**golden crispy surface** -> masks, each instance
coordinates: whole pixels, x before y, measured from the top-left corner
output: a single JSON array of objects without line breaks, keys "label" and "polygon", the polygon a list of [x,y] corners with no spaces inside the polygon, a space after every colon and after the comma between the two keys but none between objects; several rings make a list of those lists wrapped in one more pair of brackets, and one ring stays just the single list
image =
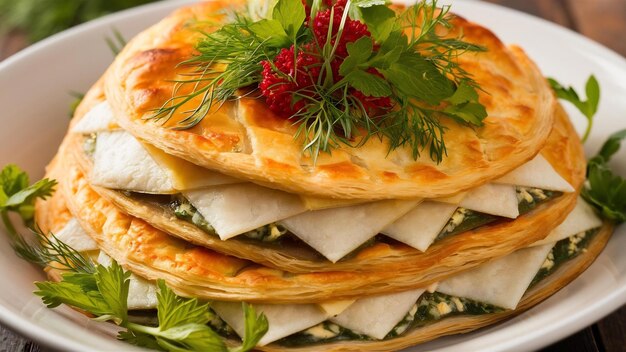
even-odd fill
[{"label": "golden crispy surface", "polygon": [[277,117],[259,100],[245,98],[226,104],[220,109],[211,113],[194,129],[180,131],[169,128],[183,115],[176,115],[165,125],[147,119],[172,96],[174,85],[173,80],[180,77],[175,65],[194,54],[193,44],[198,35],[188,25],[191,18],[219,20],[218,12],[226,6],[226,2],[214,1],[179,10],[132,40],[108,70],[105,79],[105,91],[119,122],[125,129],[169,153],[206,167],[272,187],[294,192],[330,197],[375,199],[392,198],[430,198],[449,195],[474,187],[506,173],[530,159],[540,150],[552,127],[555,104],[553,95],[542,75],[522,50],[516,47],[507,47],[485,28],[460,18],[455,19],[456,30],[465,33],[465,40],[487,47],[488,53],[468,54],[461,57],[461,63],[485,90],[480,97],[489,114],[484,127],[474,130],[449,121],[442,121],[448,128],[446,135],[448,156],[440,165],[431,161],[426,150],[418,160],[413,160],[408,149],[398,149],[387,155],[387,145],[374,138],[362,147],[337,149],[330,155],[322,154],[315,165],[300,153],[301,142],[293,139],[295,127],[288,121]]},{"label": "golden crispy surface", "polygon": [[[446,271],[457,266],[503,255],[545,237],[555,226],[563,220],[575,204],[577,193],[563,195],[512,221],[505,221],[451,237],[435,243],[424,253],[397,242],[379,243],[363,249],[355,255],[332,265],[315,251],[307,247],[287,243],[276,246],[251,242],[235,238],[224,242],[215,236],[210,236],[193,224],[176,218],[155,204],[139,201],[117,191],[93,187],[97,193],[112,202],[124,212],[144,220],[160,230],[189,242],[231,255],[271,267],[295,273],[334,271],[349,271],[378,272],[395,268],[399,276],[410,280],[426,280],[438,270]],[[579,189],[583,181],[585,165],[580,143],[564,111],[558,107],[555,125],[541,153],[570,184]],[[72,154],[84,173],[88,174],[92,163],[84,153],[81,136],[69,136],[68,152]],[[433,268],[433,263],[439,263],[440,269]],[[98,104],[95,100],[85,104]]]},{"label": "golden crispy surface", "polygon": [[[542,238],[563,219],[575,203],[576,194],[567,194],[512,222],[504,222],[449,238],[433,245],[426,253],[420,253],[406,246],[379,244],[362,251],[351,265],[338,266],[320,265],[327,272],[295,273],[271,268],[223,254],[176,238],[138,218],[128,215],[91,188],[81,169],[77,166],[68,149],[62,147],[60,157],[62,161],[62,175],[59,181],[70,210],[105,252],[131,270],[149,279],[163,278],[181,294],[197,296],[209,299],[240,300],[263,302],[314,302],[332,299],[340,299],[425,286],[455,273],[475,266],[491,258],[502,256]],[[559,169],[574,186],[579,187],[582,181],[584,167],[579,143],[564,115],[559,115],[564,124],[558,124],[553,134],[558,142],[547,151],[546,158],[560,157]],[[56,216],[56,209],[48,209],[49,216]],[[253,251],[244,253],[246,257],[255,255]]]},{"label": "golden crispy surface", "polygon": [[[451,317],[429,325],[411,331],[407,334],[390,340],[378,341],[352,341],[308,346],[300,348],[287,348],[273,344],[260,348],[264,351],[284,351],[289,350],[308,351],[383,351],[398,350],[444,336],[469,332],[519,314],[533,307],[549,297],[568,284],[590,266],[601,252],[610,238],[613,228],[611,224],[606,223],[591,242],[586,251],[576,258],[566,263],[548,278],[542,281],[525,294],[517,309],[489,315]],[[42,223],[56,223],[56,227],[50,229],[54,231],[61,228],[68,219],[63,214],[67,214],[67,210],[62,193],[58,192],[48,201],[37,203],[37,222]],[[145,270],[136,270],[136,266],[128,265],[129,269],[142,276],[156,278],[145,275]],[[58,271],[50,270],[48,272],[52,279],[60,280]],[[197,288],[192,288],[193,293],[182,289],[177,291],[197,296]]]}]

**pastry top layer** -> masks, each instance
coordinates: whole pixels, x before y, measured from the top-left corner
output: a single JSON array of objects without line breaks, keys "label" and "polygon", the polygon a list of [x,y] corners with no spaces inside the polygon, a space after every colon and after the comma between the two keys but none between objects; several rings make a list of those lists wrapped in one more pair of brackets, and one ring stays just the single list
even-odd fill
[{"label": "pastry top layer", "polygon": [[[466,53],[459,57],[460,66],[471,74],[481,87],[480,102],[487,108],[488,114],[483,127],[473,129],[443,118],[442,123],[447,129],[445,136],[447,155],[439,165],[431,160],[427,150],[415,161],[409,148],[399,148],[389,153],[387,142],[374,138],[357,148],[345,147],[333,150],[332,154],[320,154],[315,164],[301,152],[302,142],[294,139],[296,127],[292,121],[280,118],[271,112],[263,101],[249,96],[224,104],[209,113],[199,125],[187,130],[178,130],[171,128],[184,114],[176,114],[165,124],[149,118],[173,95],[176,84],[173,80],[180,79],[185,68],[177,65],[194,54],[194,44],[200,35],[194,27],[199,23],[220,21],[226,3],[213,1],[181,9],[139,35],[122,51],[106,74],[104,81],[105,93],[121,126],[138,137],[171,154],[181,157],[199,165],[267,186],[292,192],[339,198],[383,199],[388,198],[431,198],[450,195],[476,186],[503,175],[532,158],[542,147],[552,128],[555,103],[553,95],[541,73],[520,48],[506,46],[489,30],[458,17],[453,20],[455,32],[462,32],[465,40],[488,48],[485,53]],[[199,101],[188,102],[190,108]]]}]

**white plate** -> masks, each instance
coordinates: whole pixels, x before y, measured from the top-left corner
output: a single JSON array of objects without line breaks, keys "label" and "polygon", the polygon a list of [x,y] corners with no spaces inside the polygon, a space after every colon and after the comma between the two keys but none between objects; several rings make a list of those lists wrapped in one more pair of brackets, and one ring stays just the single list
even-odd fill
[{"label": "white plate", "polygon": [[[12,161],[27,169],[34,178],[43,176],[43,167],[54,154],[68,124],[68,107],[72,99],[68,93],[72,91],[84,92],[100,75],[113,58],[104,40],[116,28],[128,38],[157,21],[178,5],[172,1],[144,6],[100,19],[54,36],[31,47],[0,63],[0,167]],[[455,1],[454,11],[495,31],[506,43],[518,43],[536,60],[545,74],[581,89],[589,74],[594,73],[602,86],[602,99],[594,130],[586,146],[588,154],[593,154],[609,133],[626,126],[626,60],[613,52],[579,35],[550,23],[518,12],[484,3]],[[619,250],[626,247],[626,228],[621,225],[605,251],[587,272],[550,299],[519,317],[474,333],[443,338],[411,349],[411,351],[468,351],[477,350],[508,351],[537,349],[573,333],[608,314],[626,302],[626,257]],[[0,239],[0,275],[3,283],[0,289],[0,322],[46,345],[62,350],[132,350],[131,346],[113,340],[114,328],[108,324],[95,323],[66,307],[50,310],[44,307],[39,298],[32,295],[33,281],[45,278],[40,270],[18,259],[6,241]],[[616,157],[616,167],[626,176],[626,150]],[[566,106],[580,131],[584,126],[584,119],[580,113]]]}]

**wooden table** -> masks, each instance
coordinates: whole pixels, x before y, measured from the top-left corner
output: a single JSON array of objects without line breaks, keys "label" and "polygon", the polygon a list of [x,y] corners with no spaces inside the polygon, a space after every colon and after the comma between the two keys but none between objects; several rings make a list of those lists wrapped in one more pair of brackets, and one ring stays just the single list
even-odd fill
[{"label": "wooden table", "polygon": [[[485,0],[487,1],[509,7],[541,17],[577,31],[599,42],[626,57],[626,0]],[[621,352],[626,351],[626,305],[620,309],[597,323],[557,343],[546,348],[542,351],[592,352],[604,351],[611,352]],[[42,351],[38,345],[13,333],[0,325],[0,352],[35,351]],[[0,59],[4,58],[25,46],[26,42],[23,35],[17,33],[13,33],[0,39]]]}]

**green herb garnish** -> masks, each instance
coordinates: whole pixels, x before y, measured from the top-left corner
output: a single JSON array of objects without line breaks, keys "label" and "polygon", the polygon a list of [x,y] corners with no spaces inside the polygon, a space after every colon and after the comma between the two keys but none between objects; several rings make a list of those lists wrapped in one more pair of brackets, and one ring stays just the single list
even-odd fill
[{"label": "green herb garnish", "polygon": [[[245,322],[245,334],[242,345],[238,347],[227,347],[225,341],[206,324],[214,317],[208,303],[201,303],[196,299],[190,299],[177,296],[161,279],[157,283],[159,288],[157,313],[160,326],[148,326],[129,321],[127,304],[131,273],[125,270],[114,261],[110,266],[97,265],[51,234],[47,236],[32,222],[34,203],[37,198],[44,199],[52,195],[56,181],[44,179],[29,186],[29,176],[15,165],[8,165],[0,173],[0,211],[12,245],[18,255],[25,260],[43,267],[56,263],[61,265],[54,268],[65,271],[60,282],[37,282],[35,294],[40,296],[49,309],[65,304],[75,307],[95,316],[96,321],[110,321],[126,329],[118,335],[118,338],[142,347],[168,351],[210,351],[243,352],[253,349],[267,331],[269,323],[263,314],[257,315],[253,307],[243,303]],[[19,213],[25,224],[30,225],[35,237],[35,241],[28,241],[18,233],[9,216],[9,212]]]},{"label": "green herb garnish", "polygon": [[[621,222],[626,221],[626,179],[614,173],[610,168],[608,163],[612,157],[620,148],[621,142],[626,136],[626,130],[622,130],[612,134],[605,142],[597,155],[589,160],[587,168],[587,182],[583,188],[581,194],[585,200],[596,208],[603,218],[614,221]],[[559,98],[569,101],[587,117],[588,124],[582,139],[585,142],[592,128],[594,117],[597,111],[600,98],[600,87],[595,77],[592,75],[587,79],[586,88],[587,101],[582,101],[578,93],[571,87],[565,88],[554,79],[548,79]]]},{"label": "green herb garnish", "polygon": [[559,98],[570,102],[587,118],[588,122],[585,132],[582,138],[583,143],[586,141],[593,126],[593,120],[598,108],[600,97],[600,88],[595,76],[591,75],[588,79],[586,83],[585,89],[587,100],[583,101],[575,90],[571,86],[566,88],[554,79],[548,78],[549,83]]},{"label": "green herb garnish", "polygon": [[246,331],[242,345],[234,348],[226,346],[225,341],[206,324],[214,317],[208,303],[201,303],[196,298],[190,299],[178,296],[160,280],[156,281],[159,288],[157,312],[159,326],[148,326],[128,321],[127,303],[130,280],[130,273],[113,261],[110,267],[98,266],[94,274],[74,273],[64,274],[62,282],[36,282],[38,289],[35,294],[41,296],[44,303],[51,309],[65,303],[95,315],[95,321],[111,321],[127,330],[118,334],[119,339],[139,346],[168,351],[231,351],[243,352],[252,349],[266,332],[268,328],[267,320],[264,315],[257,315],[253,307],[243,303]]},{"label": "green herb garnish", "polygon": [[[312,1],[308,15],[301,0],[279,0],[265,18],[255,21],[250,16],[239,14],[231,16],[233,20],[215,32],[204,35],[196,45],[198,55],[182,63],[183,67],[192,67],[192,72],[177,82],[173,96],[151,117],[158,121],[168,121],[178,110],[185,117],[173,127],[179,129],[191,128],[201,121],[213,107],[242,94],[251,94],[260,87],[271,109],[280,114],[292,108],[287,117],[299,126],[294,138],[303,140],[303,152],[315,159],[320,152],[328,152],[343,145],[357,147],[372,137],[387,139],[390,151],[403,146],[409,146],[415,159],[427,148],[432,160],[440,162],[447,153],[444,139],[445,129],[440,119],[446,117],[470,126],[481,126],[487,112],[478,101],[477,83],[458,64],[457,57],[466,51],[483,51],[482,47],[465,42],[460,38],[445,38],[436,33],[439,28],[452,28],[448,5],[438,9],[436,1],[423,1],[396,15],[385,1],[349,0],[323,10],[322,0]],[[284,109],[273,107],[274,91],[282,84],[298,87],[288,91],[289,97],[281,97]],[[287,72],[275,60],[288,60],[291,52],[293,68]],[[355,22],[365,26],[371,35],[360,31],[356,39],[343,39],[355,35]],[[327,33],[319,33],[320,23],[326,20]],[[198,100],[192,108],[181,111],[193,98]],[[278,84],[269,83],[268,77],[273,75]],[[326,17],[318,17],[324,10]],[[300,60],[303,52],[307,60]],[[303,84],[302,77],[311,84]]]},{"label": "green herb garnish", "polygon": [[626,221],[626,179],[616,174],[609,168],[608,163],[613,155],[618,151],[621,145],[621,141],[626,137],[626,129],[613,133],[603,145],[599,153],[589,161],[587,171],[588,182],[582,190],[582,195],[588,202],[596,207],[604,218],[618,222],[622,222]]}]

